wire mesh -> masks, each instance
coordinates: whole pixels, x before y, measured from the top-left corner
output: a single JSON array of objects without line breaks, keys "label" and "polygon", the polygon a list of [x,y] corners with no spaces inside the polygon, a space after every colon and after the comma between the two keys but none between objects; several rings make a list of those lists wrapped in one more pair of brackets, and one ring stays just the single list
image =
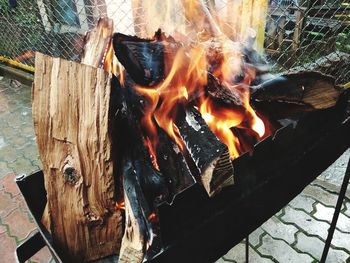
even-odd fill
[{"label": "wire mesh", "polygon": [[[143,17],[135,0],[10,0],[0,0],[0,56],[33,66],[35,61],[33,55],[36,50],[52,56],[78,61],[81,54],[85,32],[93,28],[100,16],[107,16],[114,19],[116,31],[128,34],[138,34],[141,28],[155,26]],[[264,43],[265,53],[275,72],[299,69],[314,69],[338,76],[338,82],[350,82],[350,1],[342,0],[267,0],[268,4],[268,11],[266,15],[266,22]],[[228,6],[245,0],[205,0],[209,7],[221,16],[224,10],[230,10]],[[181,8],[180,0],[178,5],[174,5],[176,10],[170,10],[175,14],[176,19],[184,20]],[[157,6],[162,11],[163,6]],[[157,1],[158,3],[167,1]]]}]

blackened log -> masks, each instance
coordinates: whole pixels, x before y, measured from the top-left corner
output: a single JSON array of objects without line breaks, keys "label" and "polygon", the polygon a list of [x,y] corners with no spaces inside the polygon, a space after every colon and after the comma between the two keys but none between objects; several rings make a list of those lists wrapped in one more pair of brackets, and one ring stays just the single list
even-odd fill
[{"label": "blackened log", "polygon": [[[153,204],[154,200],[159,199],[166,198],[168,192],[167,189],[166,178],[153,167],[149,152],[144,145],[144,141],[140,125],[140,119],[142,116],[140,104],[141,99],[133,90],[129,85],[133,85],[133,83],[127,75],[127,79],[125,83],[126,87],[122,88],[118,84],[117,94],[115,96],[122,104],[120,115],[122,120],[120,121],[121,125],[119,133],[119,137],[124,139],[124,144],[123,146],[124,150],[123,155],[128,156],[133,160],[135,169],[140,176],[139,180],[148,202],[150,206]],[[113,77],[114,82],[118,83],[117,77]]]},{"label": "blackened log", "polygon": [[181,151],[179,147],[163,130],[159,129],[158,132],[159,139],[156,150],[157,154],[157,158],[159,167],[162,173],[165,177],[170,179],[169,186],[171,196],[167,198],[171,200],[177,194],[195,183],[195,180]]},{"label": "blackened log", "polygon": [[189,108],[178,114],[175,122],[187,149],[200,172],[200,178],[203,185],[209,196],[212,196],[220,191],[225,186],[233,183],[233,167],[230,160],[229,151],[226,145],[223,144],[212,132],[207,125],[199,112],[193,108]]},{"label": "blackened log", "polygon": [[149,39],[144,39],[133,36],[129,36],[119,33],[114,34],[113,39],[113,45],[116,56],[136,83],[145,86],[154,86],[162,80],[166,74],[167,67],[165,59],[171,64],[174,56],[181,45],[172,38],[170,37],[166,37],[159,29],[153,38]]},{"label": "blackened log", "polygon": [[258,111],[262,111],[272,115],[277,118],[289,117],[295,114],[329,108],[335,105],[342,91],[339,87],[335,85],[335,79],[331,77],[318,72],[306,71],[287,74],[277,77],[251,89],[251,97],[252,103]]},{"label": "blackened log", "polygon": [[122,241],[119,257],[119,262],[124,263],[134,262],[137,263],[141,263],[145,256],[147,248],[147,242],[150,241],[152,233],[152,227],[147,217],[151,214],[149,208],[138,180],[138,176],[133,165],[132,160],[128,159],[125,162],[123,175],[124,197],[126,218],[124,235]]}]

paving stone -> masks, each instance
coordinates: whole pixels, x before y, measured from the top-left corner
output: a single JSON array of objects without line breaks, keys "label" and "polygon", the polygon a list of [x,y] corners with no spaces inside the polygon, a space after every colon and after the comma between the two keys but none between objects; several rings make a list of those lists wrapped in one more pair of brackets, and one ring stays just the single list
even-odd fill
[{"label": "paving stone", "polygon": [[312,262],[315,260],[310,256],[308,255],[303,253],[299,253],[291,247],[285,242],[281,240],[276,240],[271,237],[272,236],[266,235],[263,238],[263,244],[257,249],[262,255],[271,256],[279,262],[284,263],[289,263],[287,262],[293,263],[300,262],[305,263]]},{"label": "paving stone", "polygon": [[3,188],[5,192],[9,193],[13,196],[15,196],[19,194],[20,192],[15,182],[15,175],[13,174],[8,174],[8,175],[4,177],[4,178],[0,180],[0,184]]},{"label": "paving stone", "polygon": [[227,261],[223,258],[221,258],[214,263],[226,263],[229,261]]},{"label": "paving stone", "polygon": [[298,230],[295,226],[285,224],[278,219],[278,218],[274,216],[263,224],[261,227],[263,229],[270,235],[274,238],[277,239],[281,239],[286,241],[287,243],[292,244],[295,240],[294,236],[295,234]]},{"label": "paving stone", "polygon": [[30,260],[34,263],[46,263],[50,262],[51,258],[52,258],[49,250],[46,246],[43,248],[34,255]]},{"label": "paving stone", "polygon": [[[12,171],[11,168],[10,169],[7,165],[7,162],[4,161],[0,161],[0,179],[8,174]],[[1,153],[1,148],[0,151]]]},{"label": "paving stone", "polygon": [[337,201],[338,195],[336,194],[331,193],[325,190],[318,186],[313,185],[309,185],[303,190],[302,195],[305,196],[309,197],[318,201],[319,202],[320,202],[327,206],[335,206]]},{"label": "paving stone", "polygon": [[319,221],[318,221],[303,211],[296,210],[288,206],[286,207],[285,208],[285,213],[286,214],[281,217],[282,221],[286,222],[287,223],[293,223],[303,230],[311,235],[316,235],[324,239],[326,238],[328,232],[329,224],[325,222]]},{"label": "paving stone", "polygon": [[1,262],[8,263],[16,262],[16,260],[14,252],[16,248],[16,243],[15,239],[10,237],[5,234],[7,233],[2,233],[4,234],[0,234],[0,248]]},{"label": "paving stone", "polygon": [[348,216],[349,218],[350,216],[350,202],[348,201],[346,202],[345,203],[345,207],[346,211],[345,209],[344,214]]},{"label": "paving stone", "polygon": [[[322,259],[321,258],[324,247],[324,242],[320,240],[320,239],[316,237],[312,237],[308,236],[301,232],[297,234],[297,242],[295,245],[296,248],[301,251],[307,253],[311,254],[312,256],[318,260]],[[341,250],[337,250],[332,248],[330,248],[327,258],[327,263],[341,263],[346,262],[350,255],[347,253]]]},{"label": "paving stone", "polygon": [[11,236],[14,236],[18,238],[18,240],[23,240],[29,236],[33,231],[36,227],[34,223],[29,220],[29,216],[28,213],[23,212],[19,209],[18,208],[13,211],[6,217],[2,219],[3,224],[5,224],[9,225],[9,232]]},{"label": "paving stone", "polygon": [[[326,207],[320,203],[319,202],[316,206],[316,212],[313,216],[318,219],[327,221],[330,223],[333,217],[333,215],[335,208]],[[350,233],[350,218],[341,213],[340,212],[336,227],[341,231]]]},{"label": "paving stone", "polygon": [[7,230],[5,226],[4,225],[0,225],[0,234],[2,234],[6,232]]},{"label": "paving stone", "polygon": [[36,145],[31,143],[26,145],[20,150],[25,158],[31,161],[36,160],[38,160],[39,156],[38,150]]},{"label": "paving stone", "polygon": [[315,200],[307,196],[303,195],[299,195],[293,199],[293,200],[288,204],[294,208],[299,209],[301,209],[309,213],[312,213],[314,209],[313,206],[313,205],[315,202]]},{"label": "paving stone", "polygon": [[258,228],[253,232],[249,235],[249,241],[250,245],[252,245],[254,247],[258,246],[260,242],[260,237],[265,233],[263,229],[260,227]]},{"label": "paving stone", "polygon": [[10,195],[5,193],[2,189],[0,192],[0,219],[4,218],[6,216],[11,213],[11,211],[15,210],[17,206],[16,202],[13,200],[12,199]]},{"label": "paving stone", "polygon": [[0,150],[0,156],[1,160],[7,162],[7,163],[11,163],[15,161],[18,158],[19,154],[16,150],[16,149],[9,145],[4,147]]},{"label": "paving stone", "polygon": [[[319,180],[318,179],[314,180],[313,184],[317,186],[321,187],[328,190],[328,191],[332,192],[338,196],[338,194],[340,190],[342,184],[344,173],[345,175],[345,170],[342,175],[342,176],[341,180],[337,183],[331,183],[327,181]],[[349,200],[350,198],[350,189],[348,186],[346,193],[346,196]]]},{"label": "paving stone", "polygon": [[334,163],[319,176],[319,179],[322,179],[323,181],[331,183],[335,185],[339,185],[340,186],[343,179],[346,168],[349,158],[350,154],[350,150],[348,149],[345,153],[338,158]]},{"label": "paving stone", "polygon": [[36,167],[32,165],[32,163],[28,160],[26,159],[22,156],[20,156],[15,162],[11,163],[8,165],[13,171],[16,175],[23,174],[21,173],[29,174],[36,170]]},{"label": "paving stone", "polygon": [[[238,262],[236,263],[241,263],[245,262],[245,245],[244,243],[240,243],[233,248],[224,256],[223,257],[224,260]],[[261,257],[254,249],[250,248],[249,249],[249,261],[251,262],[264,263],[271,263],[274,262],[270,259]]]},{"label": "paving stone", "polygon": [[342,248],[346,250],[347,250],[348,253],[350,253],[350,234],[348,233],[341,233],[340,231],[336,230],[335,229],[334,235],[332,241],[332,245],[333,245],[337,248]]}]

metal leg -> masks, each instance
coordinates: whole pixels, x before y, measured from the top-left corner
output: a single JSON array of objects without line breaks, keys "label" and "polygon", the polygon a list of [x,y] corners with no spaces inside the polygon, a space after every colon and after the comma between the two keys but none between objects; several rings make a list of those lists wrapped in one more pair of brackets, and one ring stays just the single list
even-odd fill
[{"label": "metal leg", "polygon": [[319,262],[324,263],[326,260],[331,243],[336,226],[337,222],[340,212],[342,204],[344,200],[348,184],[349,184],[350,176],[350,157],[349,160],[340,191],[337,202],[332,221],[329,229],[328,234],[324,248],[321,260],[322,261]]},{"label": "metal leg", "polygon": [[249,235],[248,235],[245,240],[245,249],[246,259],[246,263],[249,263]]}]

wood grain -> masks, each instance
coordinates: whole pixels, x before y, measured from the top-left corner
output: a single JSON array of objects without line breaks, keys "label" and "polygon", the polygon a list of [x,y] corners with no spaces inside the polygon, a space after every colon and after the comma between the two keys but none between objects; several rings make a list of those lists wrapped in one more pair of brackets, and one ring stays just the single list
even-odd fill
[{"label": "wood grain", "polygon": [[32,92],[33,116],[34,125],[40,157],[43,164],[48,203],[47,207],[50,223],[50,229],[56,248],[61,251],[63,259],[68,262],[85,262],[113,254],[119,251],[121,239],[123,232],[121,211],[116,209],[114,195],[113,163],[111,157],[111,139],[109,134],[110,100],[110,76],[103,70],[57,58],[53,58],[37,53],[35,65],[36,69],[35,79]]}]

